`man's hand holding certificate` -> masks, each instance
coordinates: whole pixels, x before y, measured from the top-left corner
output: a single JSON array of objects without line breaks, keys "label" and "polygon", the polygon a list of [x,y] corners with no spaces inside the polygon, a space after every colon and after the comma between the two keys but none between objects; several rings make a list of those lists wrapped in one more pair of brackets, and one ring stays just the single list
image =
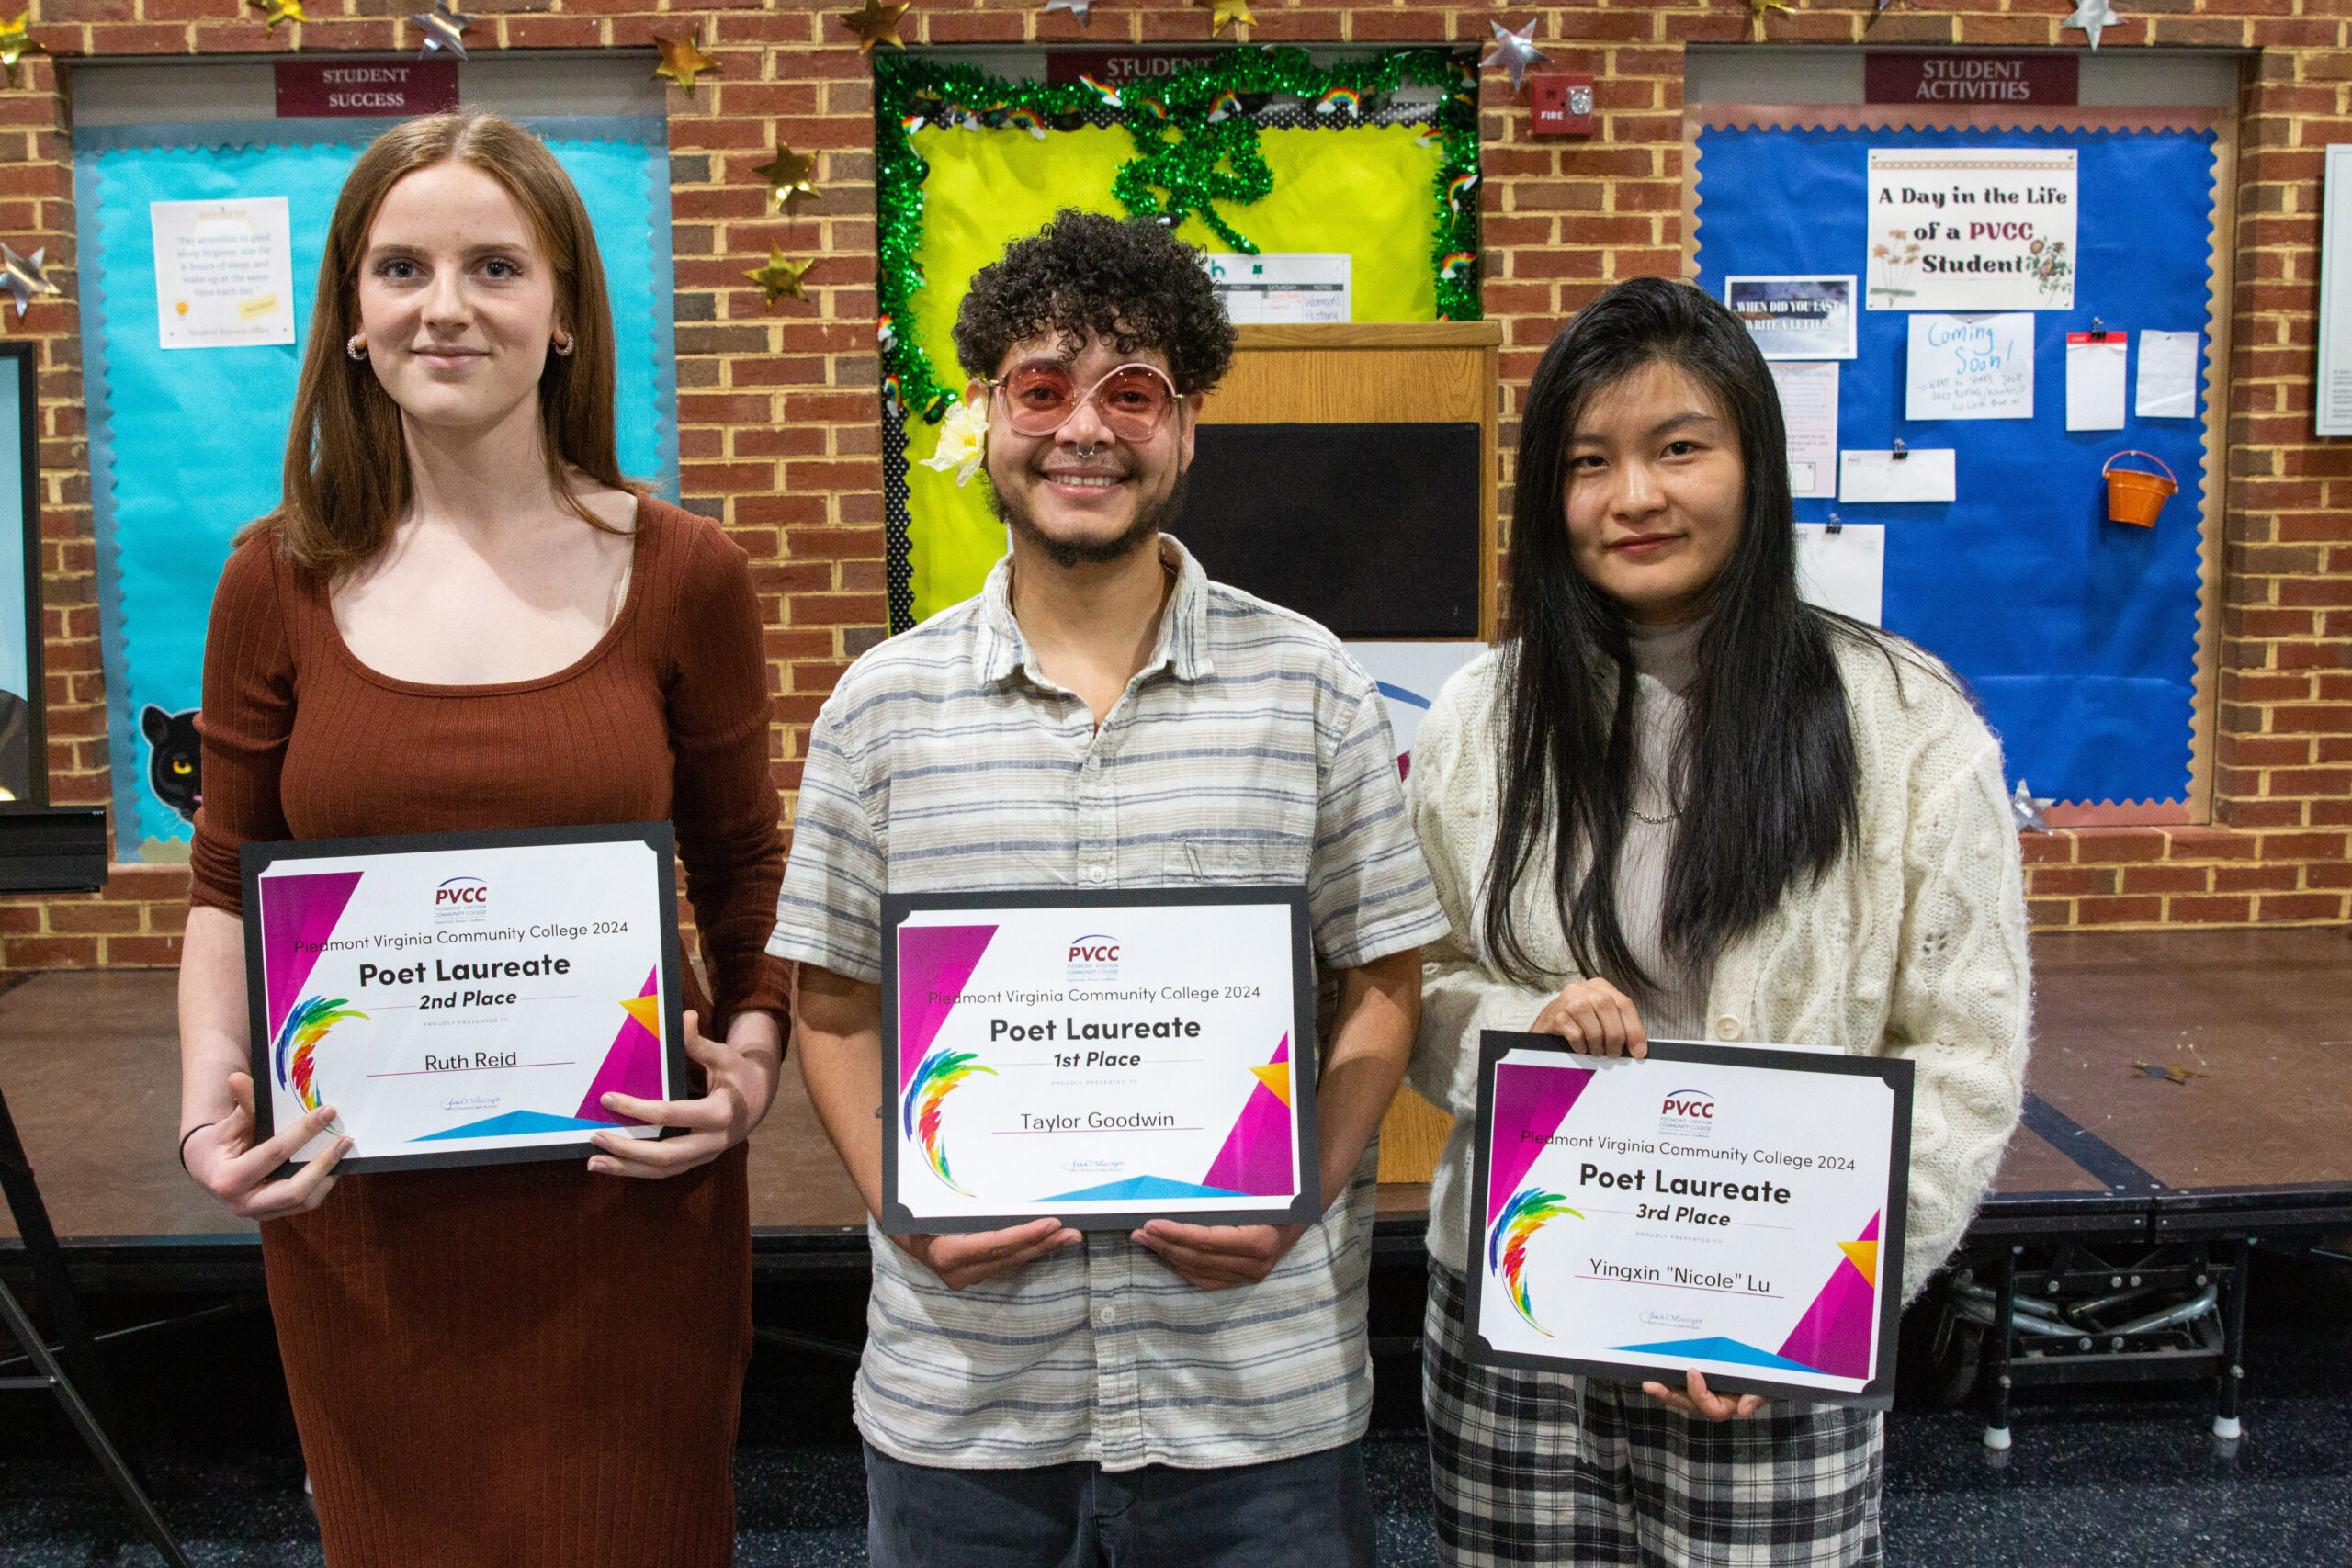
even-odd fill
[{"label": "man's hand holding certificate", "polygon": [[1480,1245],[1470,1275],[1470,1314],[1479,1359],[1587,1372],[1680,1391],[1694,1368],[1712,1389],[1882,1406],[1891,1402],[1908,1156],[1911,1064],[1899,1060],[1652,1041],[1645,1060],[1570,1054],[1549,1036],[1488,1032],[1483,1037],[1476,1154]]}]

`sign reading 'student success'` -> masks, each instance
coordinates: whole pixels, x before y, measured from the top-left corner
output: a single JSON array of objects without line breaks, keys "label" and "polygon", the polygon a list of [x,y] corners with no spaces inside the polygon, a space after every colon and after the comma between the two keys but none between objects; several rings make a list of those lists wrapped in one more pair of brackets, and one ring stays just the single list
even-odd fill
[{"label": "sign reading 'student success'", "polygon": [[458,102],[458,62],[427,60],[350,61],[322,59],[275,62],[276,110],[277,118],[403,118],[456,108]]}]

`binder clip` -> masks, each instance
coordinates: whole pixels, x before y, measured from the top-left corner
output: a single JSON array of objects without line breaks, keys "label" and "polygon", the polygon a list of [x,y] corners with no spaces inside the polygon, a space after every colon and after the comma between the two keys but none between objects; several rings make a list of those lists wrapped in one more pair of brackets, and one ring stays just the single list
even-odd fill
[{"label": "binder clip", "polygon": [[1892,444],[1892,460],[1897,462],[1906,461],[1909,455],[1905,441],[1901,438],[1895,438]]}]

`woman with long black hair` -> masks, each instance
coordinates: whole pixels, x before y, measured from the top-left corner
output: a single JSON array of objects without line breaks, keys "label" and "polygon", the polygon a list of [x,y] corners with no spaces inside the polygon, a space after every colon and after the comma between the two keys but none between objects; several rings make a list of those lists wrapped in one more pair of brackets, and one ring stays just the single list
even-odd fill
[{"label": "woman with long black hair", "polygon": [[1473,1117],[1480,1031],[1532,1029],[1589,1053],[1645,1055],[1649,1037],[1798,1043],[1912,1059],[1917,1068],[1904,1282],[1915,1293],[1956,1245],[2019,1114],[2030,999],[2022,876],[1997,744],[1949,671],[1911,644],[1801,602],[1782,416],[1766,363],[1736,317],[1686,283],[1638,278],[1609,290],[1557,337],[1532,380],[1522,418],[1511,550],[1510,638],[1451,681],[1419,730],[1408,789],[1418,833],[1454,934],[1431,948],[1412,1082],[1458,1119],[1432,1188],[1424,1384],[1441,1540],[1449,1563],[1878,1563],[1882,1421],[1877,1413],[1713,1393],[1694,1369],[1679,1387],[1472,1366],[1464,1354]]}]

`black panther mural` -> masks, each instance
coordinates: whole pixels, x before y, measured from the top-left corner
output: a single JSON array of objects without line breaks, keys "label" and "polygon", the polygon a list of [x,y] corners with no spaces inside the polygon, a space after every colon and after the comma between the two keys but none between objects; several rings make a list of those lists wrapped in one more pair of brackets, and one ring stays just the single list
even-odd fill
[{"label": "black panther mural", "polygon": [[151,703],[142,708],[140,727],[150,746],[149,784],[156,796],[192,824],[200,797],[200,750],[196,721],[199,709],[189,709],[172,714]]}]

